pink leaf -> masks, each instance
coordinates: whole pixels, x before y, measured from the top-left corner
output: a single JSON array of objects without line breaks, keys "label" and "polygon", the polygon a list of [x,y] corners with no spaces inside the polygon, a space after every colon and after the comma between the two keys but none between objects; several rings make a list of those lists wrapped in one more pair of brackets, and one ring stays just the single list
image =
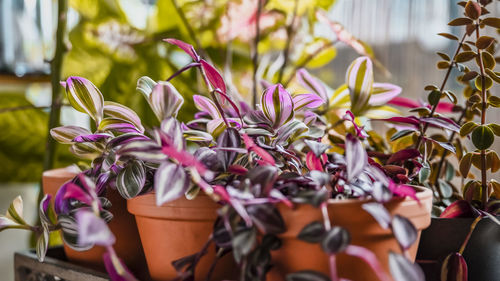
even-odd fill
[{"label": "pink leaf", "polygon": [[248,151],[252,151],[262,158],[263,161],[267,164],[275,166],[275,161],[274,159],[267,151],[260,147],[256,145],[252,139],[246,134],[242,134],[243,139],[246,147]]},{"label": "pink leaf", "polygon": [[218,89],[222,91],[225,95],[227,92],[225,83],[221,75],[217,70],[217,69],[204,60],[202,59],[200,62],[202,67],[205,72],[210,83],[214,89]]},{"label": "pink leaf", "polygon": [[177,46],[180,48],[190,56],[192,57],[195,62],[199,62],[200,61],[200,57],[199,56],[196,52],[193,46],[189,44],[177,39],[168,38],[162,40],[164,41]]},{"label": "pink leaf", "polygon": [[451,204],[441,213],[440,218],[467,218],[476,217],[478,216],[478,212],[472,207],[470,203],[464,200],[457,200]]}]

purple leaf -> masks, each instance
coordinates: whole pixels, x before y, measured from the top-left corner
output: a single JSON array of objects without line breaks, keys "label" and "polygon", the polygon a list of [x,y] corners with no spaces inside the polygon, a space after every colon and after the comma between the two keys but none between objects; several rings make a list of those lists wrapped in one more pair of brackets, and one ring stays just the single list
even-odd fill
[{"label": "purple leaf", "polygon": [[64,200],[69,199],[74,199],[79,201],[88,205],[92,205],[93,199],[89,194],[84,191],[81,187],[73,183],[67,183],[64,188],[65,192],[66,193],[62,196]]},{"label": "purple leaf", "polygon": [[418,264],[414,264],[403,256],[395,253],[391,251],[389,254],[389,265],[392,276],[394,280],[415,281],[425,281],[425,276]]},{"label": "purple leaf", "polygon": [[226,94],[227,92],[225,83],[221,75],[217,70],[217,69],[210,64],[204,60],[200,60],[201,66],[205,72],[207,77],[207,78],[214,89],[214,90],[218,89],[223,92],[222,93]]},{"label": "purple leaf", "polygon": [[144,132],[144,128],[141,123],[139,116],[131,109],[121,104],[109,101],[104,101],[104,116],[108,116],[125,121],[135,126],[139,132]]},{"label": "purple leaf", "polygon": [[90,131],[84,128],[76,126],[60,126],[62,127],[57,127],[50,130],[50,133],[53,138],[57,141],[64,144],[72,144],[75,137],[82,135],[88,135],[92,134]]},{"label": "purple leaf", "polygon": [[[389,277],[385,270],[380,263],[378,257],[374,253],[367,249],[363,247],[354,245],[349,245],[345,250],[345,254],[359,258],[367,263],[372,269],[380,281],[390,281],[394,279]],[[395,280],[407,280],[405,279],[396,279]]]},{"label": "purple leaf", "polygon": [[346,136],[345,149],[347,176],[349,181],[352,181],[360,175],[368,163],[368,157],[364,148],[361,142],[356,138],[349,134]]},{"label": "purple leaf", "polygon": [[70,76],[66,81],[66,91],[68,99],[72,107],[79,111],[88,114],[98,125],[103,117],[104,101],[103,97],[101,93],[93,83],[88,80],[84,78],[80,77]]},{"label": "purple leaf", "polygon": [[103,246],[110,246],[114,244],[116,240],[114,236],[109,229],[105,221],[92,212],[81,210],[76,213],[76,219],[78,227],[78,243],[83,245],[88,244],[93,244]]},{"label": "purple leaf", "polygon": [[420,118],[421,121],[432,125],[436,127],[437,127],[450,130],[455,132],[458,133],[460,132],[460,126],[455,122],[452,120],[448,118],[443,117],[439,117],[435,116],[437,117],[430,117]]},{"label": "purple leaf", "polygon": [[403,161],[404,161],[420,156],[420,152],[416,149],[415,149],[407,148],[409,149],[404,149],[397,152],[391,155],[389,159],[387,160],[386,164],[397,163]]},{"label": "purple leaf", "polygon": [[317,78],[312,76],[306,69],[302,68],[297,71],[296,77],[298,81],[299,84],[313,92],[323,100],[323,102],[327,102],[328,101],[328,97],[326,89],[322,83]]},{"label": "purple leaf", "polygon": [[420,122],[417,118],[413,116],[407,117],[401,117],[395,116],[397,117],[393,117],[384,119],[372,119],[375,121],[387,121],[393,123],[402,123],[412,125],[416,127],[418,127],[420,123]]},{"label": "purple leaf", "polygon": [[117,156],[131,156],[147,162],[160,163],[168,158],[161,152],[161,147],[156,143],[150,140],[143,140],[141,141],[136,141],[128,143],[121,147],[116,151]]},{"label": "purple leaf", "polygon": [[285,224],[281,215],[275,206],[271,204],[256,204],[247,206],[247,210],[252,220],[260,231],[266,234],[277,234],[285,232],[286,229]]},{"label": "purple leaf", "polygon": [[307,93],[303,94],[299,94],[293,97],[294,109],[295,110],[297,111],[305,107],[311,109],[320,107],[324,102],[322,98],[315,94],[311,93]]},{"label": "purple leaf", "polygon": [[366,203],[362,205],[362,208],[370,214],[378,223],[382,228],[387,229],[391,223],[392,219],[390,214],[384,206],[385,205],[378,203],[375,202],[371,203]]},{"label": "purple leaf", "polygon": [[373,91],[369,101],[370,106],[378,106],[385,105],[396,97],[401,93],[401,87],[388,83],[374,83],[373,86]]},{"label": "purple leaf", "polygon": [[209,172],[203,164],[199,161],[193,155],[188,152],[184,150],[178,150],[171,145],[171,141],[167,138],[162,138],[162,152],[169,157],[174,159],[181,165],[185,167],[192,167],[196,169],[199,174],[208,176]]},{"label": "purple leaf", "polygon": [[222,113],[218,111],[217,107],[214,102],[206,97],[198,95],[193,95],[193,100],[195,105],[198,110],[203,111],[209,114],[212,118],[213,119],[218,119],[222,118]]},{"label": "purple leaf", "polygon": [[442,265],[441,270],[441,281],[468,281],[468,271],[467,264],[463,256],[459,253],[450,253],[445,259]]},{"label": "purple leaf", "polygon": [[173,118],[168,118],[164,120],[163,120],[160,127],[162,132],[168,136],[171,141],[171,145],[173,145],[176,149],[181,150],[185,149],[186,146],[184,137],[180,122],[177,119]]},{"label": "purple leaf", "polygon": [[107,117],[109,118],[104,118],[101,122],[98,128],[98,130],[103,131],[110,131],[120,133],[143,133],[143,131],[142,131],[132,124],[124,121],[120,119],[112,118]]},{"label": "purple leaf", "polygon": [[195,62],[199,62],[200,61],[200,57],[196,52],[193,46],[180,40],[171,38],[163,39],[163,41],[164,41],[177,46],[180,48],[190,56]]},{"label": "purple leaf", "polygon": [[391,225],[393,233],[398,242],[402,248],[406,250],[411,247],[417,238],[417,230],[413,224],[406,218],[399,215],[395,215],[392,220]]},{"label": "purple leaf", "polygon": [[373,68],[371,58],[364,56],[358,58],[352,62],[347,71],[346,76],[346,84],[348,87],[351,100],[351,111],[357,114],[363,111],[369,104],[370,97],[372,93],[373,79]]},{"label": "purple leaf", "polygon": [[440,218],[465,218],[476,217],[480,214],[479,213],[470,203],[464,200],[457,200],[451,204],[441,213]]},{"label": "purple leaf", "polygon": [[255,144],[252,138],[245,134],[242,135],[246,147],[249,152],[252,151],[262,158],[262,160],[266,163],[272,166],[276,165],[275,164],[275,160],[274,159],[267,151],[260,147]]},{"label": "purple leaf", "polygon": [[281,84],[276,84],[265,90],[261,98],[261,104],[263,113],[272,124],[275,129],[280,127],[284,124],[292,120],[294,116],[294,107],[293,100],[290,94],[285,90]]},{"label": "purple leaf", "polygon": [[107,143],[107,147],[110,148],[117,147],[135,141],[149,140],[149,138],[140,133],[134,132],[130,133],[126,133],[112,139]]},{"label": "purple leaf", "polygon": [[368,135],[364,129],[364,126],[358,126],[358,124],[356,123],[354,114],[349,110],[347,110],[345,114],[342,118],[343,120],[350,121],[352,124],[356,132],[357,137],[364,138],[368,137]]},{"label": "purple leaf", "polygon": [[183,196],[189,187],[189,180],[188,176],[181,165],[179,165],[169,162],[165,162],[158,168],[155,174],[155,178],[154,185],[156,193],[156,204],[159,206],[167,202],[169,202],[179,198]]},{"label": "purple leaf", "polygon": [[394,195],[398,197],[404,198],[405,197],[409,197],[417,201],[419,201],[419,199],[417,198],[415,189],[410,186],[409,186],[402,184],[397,184],[395,183],[391,180],[389,183],[389,188]]},{"label": "purple leaf", "polygon": [[89,142],[96,142],[112,137],[111,135],[107,134],[91,134],[87,135],[81,135],[76,137],[71,141],[76,143]]},{"label": "purple leaf", "polygon": [[168,82],[160,82],[155,85],[150,96],[148,100],[153,111],[157,117],[161,121],[170,117],[176,117],[185,99],[182,96],[172,84]]}]

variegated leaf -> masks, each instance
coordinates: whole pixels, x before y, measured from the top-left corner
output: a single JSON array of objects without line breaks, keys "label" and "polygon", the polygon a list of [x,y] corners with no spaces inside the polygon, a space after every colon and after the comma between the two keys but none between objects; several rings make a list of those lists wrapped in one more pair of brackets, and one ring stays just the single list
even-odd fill
[{"label": "variegated leaf", "polygon": [[361,175],[361,173],[364,169],[368,163],[368,157],[366,152],[360,140],[356,138],[351,135],[346,136],[345,148],[345,152],[347,167],[347,172],[348,180],[352,181],[356,178]]},{"label": "variegated leaf", "polygon": [[168,158],[166,155],[162,153],[161,147],[156,143],[152,141],[145,140],[143,141],[137,141],[131,142],[119,148],[117,152],[116,151],[117,156],[131,156],[144,161],[149,162],[160,163]]},{"label": "variegated leaf", "polygon": [[299,83],[300,84],[304,87],[308,89],[318,95],[324,102],[328,101],[328,97],[327,92],[325,87],[320,80],[315,77],[312,76],[306,69],[302,68],[297,71],[297,72],[296,76]]},{"label": "variegated leaf", "polygon": [[160,121],[170,117],[176,117],[178,112],[184,101],[184,99],[182,96],[171,83],[167,82],[159,82],[153,89],[151,94],[149,97],[149,102],[152,109],[155,114]]},{"label": "variegated leaf", "polygon": [[218,110],[214,102],[208,98],[203,96],[198,95],[194,95],[193,98],[194,103],[197,109],[204,112],[208,113],[212,118],[213,119],[217,119],[222,118],[221,114]]},{"label": "variegated leaf", "polygon": [[351,63],[347,71],[346,76],[346,83],[348,87],[351,100],[351,110],[356,116],[360,113],[368,106],[368,102],[370,98],[373,89],[373,70],[372,61],[367,57],[359,57]]},{"label": "variegated leaf", "polygon": [[174,200],[179,198],[185,194],[189,187],[189,179],[183,167],[180,165],[169,162],[165,162],[156,170],[155,177],[154,186],[156,194],[156,203],[159,207],[164,203]]},{"label": "variegated leaf", "polygon": [[121,119],[115,118],[107,117],[103,119],[99,125],[98,130],[101,131],[110,131],[116,133],[142,133],[144,129],[143,127],[141,132],[136,126],[128,122]]},{"label": "variegated leaf", "polygon": [[6,215],[7,218],[19,224],[23,225],[27,225],[23,217],[23,201],[21,196],[17,196],[11,203],[7,212]]},{"label": "variegated leaf", "polygon": [[53,138],[60,143],[65,144],[71,144],[73,143],[73,139],[81,135],[90,135],[91,133],[90,131],[84,128],[76,126],[60,126],[62,127],[57,127],[50,130],[50,133]]},{"label": "variegated leaf", "polygon": [[143,162],[139,160],[132,160],[119,172],[117,178],[116,182],[116,186],[118,191],[124,198],[129,199],[134,197],[141,193],[144,187],[146,180],[146,170]]},{"label": "variegated leaf", "polygon": [[36,244],[36,251],[37,257],[39,262],[43,262],[46,255],[49,243],[49,232],[44,230],[38,237]]},{"label": "variegated leaf", "polygon": [[196,130],[186,130],[188,131],[184,131],[184,135],[185,139],[190,141],[197,142],[212,142],[213,138],[211,134],[202,131]]},{"label": "variegated leaf", "polygon": [[297,111],[303,108],[308,108],[310,109],[317,108],[324,104],[324,100],[319,96],[315,94],[311,93],[307,93],[303,94],[299,94],[293,97],[294,109],[295,110]]},{"label": "variegated leaf", "polygon": [[103,117],[104,99],[101,93],[93,83],[86,79],[81,77],[77,77],[71,76],[66,81],[66,91],[68,99],[73,108],[79,111],[88,114],[98,125]]},{"label": "variegated leaf", "polygon": [[153,90],[153,88],[158,84],[150,78],[146,76],[144,76],[138,79],[136,90],[139,92],[149,101],[149,98]]},{"label": "variegated leaf", "polygon": [[171,117],[166,119],[162,121],[161,126],[161,130],[167,135],[168,135],[171,141],[171,145],[173,145],[177,150],[181,150],[185,149],[185,142],[180,122],[176,120],[177,119]]},{"label": "variegated leaf", "polygon": [[350,99],[348,85],[344,84],[337,88],[333,94],[330,98],[329,102],[329,106],[332,108],[346,108],[350,106]]},{"label": "variegated leaf", "polygon": [[266,89],[263,94],[261,98],[261,103],[262,109],[265,115],[269,121],[273,124],[273,128],[278,128],[284,124],[292,120],[294,116],[294,105],[293,100],[291,96],[281,84],[276,84]]},{"label": "variegated leaf", "polygon": [[132,124],[136,127],[139,132],[144,132],[144,128],[139,117],[136,112],[129,108],[121,104],[109,101],[104,102],[104,115],[123,120]]},{"label": "variegated leaf", "polygon": [[401,92],[401,87],[388,83],[374,83],[373,86],[373,90],[371,96],[369,100],[369,105],[372,106],[378,106],[387,104],[388,102],[398,96]]}]

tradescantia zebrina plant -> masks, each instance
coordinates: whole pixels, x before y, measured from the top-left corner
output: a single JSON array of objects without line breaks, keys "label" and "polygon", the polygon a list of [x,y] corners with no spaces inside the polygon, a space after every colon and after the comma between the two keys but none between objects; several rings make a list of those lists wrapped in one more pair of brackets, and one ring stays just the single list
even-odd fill
[{"label": "tradescantia zebrina plant", "polygon": [[[98,89],[87,79],[71,76],[64,84],[70,102],[75,109],[87,113],[95,122],[96,131],[92,133],[85,129],[72,126],[56,128],[50,133],[59,141],[71,145],[72,151],[78,155],[92,160],[90,167],[70,182],[61,187],[55,199],[55,209],[57,220],[49,230],[62,227],[64,241],[76,249],[87,249],[93,245],[105,246],[107,250],[103,258],[111,278],[115,280],[136,280],[117,256],[113,248],[115,238],[105,223],[113,217],[108,211],[109,201],[103,196],[106,189],[116,188],[124,198],[131,198],[154,189],[158,206],[185,196],[192,198],[202,191],[221,204],[214,230],[208,243],[213,243],[225,253],[231,252],[241,271],[240,280],[265,280],[272,263],[270,252],[280,247],[279,234],[287,230],[276,203],[291,207],[297,204],[309,204],[325,211],[330,198],[372,198],[372,202],[364,205],[363,209],[374,217],[381,227],[392,231],[401,248],[401,253],[390,253],[391,272],[386,272],[371,252],[365,248],[351,244],[349,231],[339,226],[331,225],[328,213],[323,211],[323,221],[313,221],[301,231],[298,238],[311,243],[319,243],[330,258],[330,275],[312,271],[304,271],[290,274],[287,280],[337,280],[335,256],[344,253],[361,258],[373,269],[379,279],[390,280],[390,273],[396,281],[409,276],[412,280],[423,280],[421,270],[405,258],[405,253],[417,238],[417,230],[407,218],[389,213],[383,204],[395,197],[410,197],[416,200],[416,190],[405,185],[406,179],[395,171],[397,164],[418,156],[406,152],[392,154],[382,163],[373,157],[373,149],[368,139],[369,133],[357,124],[354,113],[348,111],[338,119],[345,124],[345,135],[338,135],[332,145],[323,143],[329,125],[321,115],[321,107],[325,105],[327,96],[313,92],[291,95],[281,84],[269,85],[264,92],[255,110],[244,104],[234,103],[218,70],[198,55],[192,46],[179,40],[167,39],[166,41],[179,47],[192,57],[192,62],[168,79],[172,80],[180,73],[191,68],[199,69],[210,95],[193,97],[199,111],[191,122],[181,123],[175,118],[183,103],[183,99],[170,82],[156,82],[144,76],[138,82],[138,91],[144,95],[161,124],[159,128],[145,130],[136,114],[129,109],[117,104],[104,101]],[[191,280],[197,264],[205,252],[205,246],[200,252],[173,262],[181,279]],[[360,63],[370,66],[370,59],[362,58],[354,62],[351,71]],[[392,97],[400,93],[386,92]]]}]

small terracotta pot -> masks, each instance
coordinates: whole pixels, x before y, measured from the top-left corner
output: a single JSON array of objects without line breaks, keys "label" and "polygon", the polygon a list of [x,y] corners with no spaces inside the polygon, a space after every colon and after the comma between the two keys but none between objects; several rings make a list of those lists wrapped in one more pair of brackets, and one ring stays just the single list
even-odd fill
[{"label": "small terracotta pot", "polygon": [[[126,205],[126,200],[121,197],[119,193],[115,190],[108,189],[106,196],[112,204],[110,211],[114,216],[108,225],[110,229],[116,236],[116,242],[114,247],[119,257],[122,258],[129,268],[142,280],[148,279],[147,267],[134,216],[127,212]],[[97,246],[85,251],[77,251],[64,244],[65,254],[69,261],[95,269],[105,271],[102,259],[102,256],[105,251],[103,247]],[[78,174],[67,168],[61,168],[43,172],[42,182],[44,193],[49,194],[54,198],[59,188],[66,182],[74,178]]]},{"label": "small terracotta pot", "polygon": [[[195,199],[189,200],[181,198],[157,207],[154,192],[128,200],[128,210],[136,216],[136,220],[151,276],[155,280],[171,280],[177,277],[176,271],[171,262],[181,258],[199,252],[207,241],[213,230],[213,226],[217,216],[216,211],[220,206],[207,196],[203,194],[198,195]],[[229,253],[217,261],[211,280],[222,280],[234,278],[237,274],[237,267]],[[200,261],[196,268],[195,275],[195,280],[205,280],[211,266],[215,259],[215,247],[212,242],[206,255]]]},{"label": "small terracotta pot", "polygon": [[[297,236],[304,226],[314,221],[323,221],[320,209],[304,204],[299,205],[293,210],[281,204],[278,207],[287,227],[287,231],[279,236],[283,243],[281,248],[272,252],[273,267],[268,275],[268,281],[283,281],[287,274],[302,270],[315,270],[323,273],[328,276],[329,272],[328,257],[322,250],[319,244],[312,244],[299,240]],[[332,225],[345,227],[351,233],[351,244],[364,247],[372,251],[389,274],[388,256],[390,251],[402,253],[390,230],[382,229],[372,216],[362,209],[363,204],[369,202],[368,200],[349,199],[347,200],[329,200],[328,211]],[[392,215],[399,214],[411,220],[418,230],[419,238],[422,229],[430,225],[430,215],[432,204],[432,191],[417,186],[419,202],[409,198],[403,199],[396,199],[384,204]],[[339,253],[337,257],[337,268],[339,277],[355,281],[378,280],[372,269],[361,259]],[[410,258],[414,261],[418,245],[418,240],[409,250]]]}]

